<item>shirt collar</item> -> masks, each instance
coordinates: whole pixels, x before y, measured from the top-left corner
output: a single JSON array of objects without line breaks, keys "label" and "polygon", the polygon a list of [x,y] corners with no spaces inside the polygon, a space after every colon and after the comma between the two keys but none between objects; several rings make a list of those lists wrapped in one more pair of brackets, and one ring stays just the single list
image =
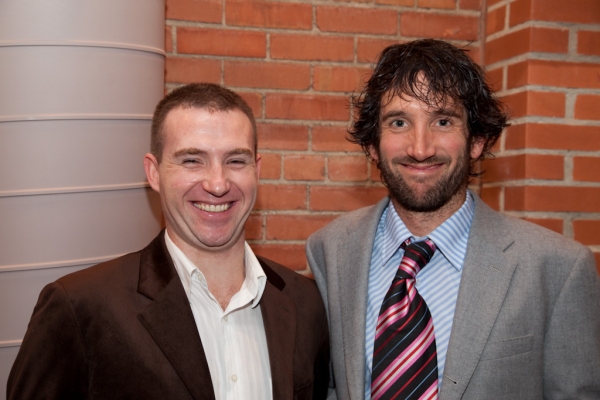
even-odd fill
[{"label": "shirt collar", "polygon": [[[260,300],[265,289],[267,277],[258,260],[253,252],[246,241],[244,245],[245,252],[244,256],[245,272],[245,277],[239,292],[249,293],[249,300],[245,304],[251,301],[251,306],[256,307]],[[185,254],[174,243],[169,236],[165,229],[165,241],[167,249],[172,259],[187,296],[190,299],[192,276],[197,273],[204,279],[203,274]]]},{"label": "shirt collar", "polygon": [[[474,212],[474,201],[471,192],[467,191],[466,199],[462,206],[449,218],[427,236],[435,243],[437,248],[454,268],[458,271],[462,269],[467,247],[468,238]],[[392,247],[383,247],[383,263],[387,263],[403,242],[410,238],[414,238],[404,223],[398,215],[391,201],[390,201],[381,217],[384,221],[383,231],[384,237],[388,237],[387,241],[396,244]],[[415,238],[420,240],[425,238]]]}]

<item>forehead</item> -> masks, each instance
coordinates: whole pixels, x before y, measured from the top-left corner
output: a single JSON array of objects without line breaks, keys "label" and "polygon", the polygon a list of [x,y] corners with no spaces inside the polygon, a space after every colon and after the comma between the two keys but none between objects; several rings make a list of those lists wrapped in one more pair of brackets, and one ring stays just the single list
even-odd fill
[{"label": "forehead", "polygon": [[241,147],[253,148],[253,129],[249,118],[240,110],[219,111],[205,108],[185,107],[176,107],[167,114],[164,125],[163,132],[166,146],[178,144],[193,145],[200,148],[205,144],[213,144],[217,142],[223,145],[229,144]]},{"label": "forehead", "polygon": [[462,118],[465,117],[464,106],[459,102],[455,101],[449,97],[443,97],[437,98],[432,94],[420,93],[416,94],[398,93],[394,91],[388,91],[382,97],[380,107],[380,118],[384,118],[389,112],[398,111],[411,112],[422,112],[426,114],[451,114]]}]

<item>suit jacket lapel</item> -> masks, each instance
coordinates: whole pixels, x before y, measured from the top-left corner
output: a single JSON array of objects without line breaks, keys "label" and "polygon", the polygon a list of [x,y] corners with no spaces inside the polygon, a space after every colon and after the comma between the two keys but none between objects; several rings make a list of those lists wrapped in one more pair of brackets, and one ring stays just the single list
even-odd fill
[{"label": "suit jacket lapel", "polygon": [[339,238],[337,249],[338,258],[336,262],[339,282],[339,300],[341,316],[346,369],[346,381],[350,395],[352,399],[364,399],[365,349],[366,311],[368,291],[368,281],[371,257],[375,236],[380,217],[389,201],[387,197],[363,214],[355,226],[363,228],[347,232]]},{"label": "suit jacket lapel", "polygon": [[262,267],[267,277],[267,283],[261,298],[260,304],[268,347],[274,399],[292,400],[294,387],[293,376],[293,365],[296,335],[296,307],[293,301],[281,291],[286,283],[269,267],[259,258]]},{"label": "suit jacket lapel", "polygon": [[510,231],[504,227],[500,214],[492,210],[475,195],[475,213],[470,231],[466,257],[463,270],[446,360],[443,383],[440,395],[440,399],[460,399],[464,393],[478,362],[500,309],[509,286],[517,263],[504,253],[513,242]]},{"label": "suit jacket lapel", "polygon": [[188,389],[194,399],[214,399],[214,393],[210,373],[202,345],[189,302],[165,245],[163,231],[151,244],[142,251],[140,265],[140,275],[138,287],[138,292],[154,301],[137,316],[161,349]]}]

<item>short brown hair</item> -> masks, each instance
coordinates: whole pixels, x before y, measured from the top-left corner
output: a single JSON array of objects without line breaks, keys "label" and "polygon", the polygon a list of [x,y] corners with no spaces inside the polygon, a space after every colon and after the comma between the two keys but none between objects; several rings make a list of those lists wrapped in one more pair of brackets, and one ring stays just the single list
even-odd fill
[{"label": "short brown hair", "polygon": [[156,158],[159,163],[161,162],[162,152],[164,145],[164,139],[163,130],[164,122],[170,111],[177,107],[206,109],[210,111],[225,111],[238,110],[242,112],[247,116],[251,123],[253,132],[254,148],[255,154],[257,150],[257,136],[256,123],[252,110],[246,102],[236,93],[219,85],[208,83],[192,83],[175,89],[161,100],[156,107],[153,116],[151,128],[151,152]]}]

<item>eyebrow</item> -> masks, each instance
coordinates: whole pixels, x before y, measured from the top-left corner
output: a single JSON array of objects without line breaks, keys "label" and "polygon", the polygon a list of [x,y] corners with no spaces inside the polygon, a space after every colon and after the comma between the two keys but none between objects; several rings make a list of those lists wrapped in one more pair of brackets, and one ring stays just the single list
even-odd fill
[{"label": "eyebrow", "polygon": [[[176,151],[173,156],[176,158],[184,156],[197,155],[208,155],[208,152],[204,150],[196,148],[187,148]],[[244,155],[253,156],[254,154],[250,149],[244,148],[236,148],[226,153],[225,156]]]},{"label": "eyebrow", "polygon": [[[462,119],[463,115],[460,111],[454,108],[438,108],[429,114],[437,117],[438,116],[454,117]],[[403,117],[407,117],[409,114],[402,110],[392,110],[382,115],[380,120],[384,121],[391,118]]]}]

